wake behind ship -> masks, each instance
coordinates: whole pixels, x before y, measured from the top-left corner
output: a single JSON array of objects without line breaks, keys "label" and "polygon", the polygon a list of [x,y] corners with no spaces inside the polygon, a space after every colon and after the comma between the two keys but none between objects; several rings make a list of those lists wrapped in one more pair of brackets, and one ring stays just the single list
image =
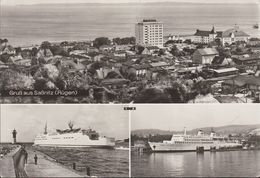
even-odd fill
[{"label": "wake behind ship", "polygon": [[211,133],[210,135],[205,135],[203,131],[199,130],[197,135],[187,135],[185,130],[184,134],[173,135],[170,141],[156,142],[148,142],[150,147],[153,152],[177,152],[192,151],[196,151],[197,147],[203,147],[205,151],[209,150],[212,148],[218,149],[225,148],[235,148],[242,147],[242,144],[237,141],[233,140],[229,140],[227,137],[217,136],[216,137],[216,133],[212,132]]},{"label": "wake behind ship", "polygon": [[57,129],[56,132],[51,133],[47,133],[47,126],[46,124],[44,133],[42,134],[37,135],[34,141],[34,146],[39,146],[60,147],[96,147],[109,148],[113,148],[115,145],[115,138],[109,138],[104,136],[100,136],[95,130],[91,129],[87,129],[87,130],[79,128],[77,129],[73,129],[70,125],[70,129],[62,130]]}]

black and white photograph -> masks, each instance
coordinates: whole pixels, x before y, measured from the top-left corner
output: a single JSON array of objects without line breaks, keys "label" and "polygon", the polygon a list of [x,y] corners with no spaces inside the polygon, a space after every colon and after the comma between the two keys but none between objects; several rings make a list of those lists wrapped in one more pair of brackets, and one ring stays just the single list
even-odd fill
[{"label": "black and white photograph", "polygon": [[0,7],[0,103],[128,103],[259,103],[260,77],[259,65],[260,61],[259,1],[255,0],[93,0],[0,0]]},{"label": "black and white photograph", "polygon": [[260,177],[260,29],[260,0],[37,0],[0,0],[0,177],[137,177]]},{"label": "black and white photograph", "polygon": [[210,105],[206,106],[202,105],[138,105],[137,110],[131,113],[131,175],[134,177],[260,177],[260,114],[258,105]]},{"label": "black and white photograph", "polygon": [[123,106],[119,105],[1,105],[1,116],[0,163],[0,177],[129,177],[129,127],[128,112],[124,111]]}]

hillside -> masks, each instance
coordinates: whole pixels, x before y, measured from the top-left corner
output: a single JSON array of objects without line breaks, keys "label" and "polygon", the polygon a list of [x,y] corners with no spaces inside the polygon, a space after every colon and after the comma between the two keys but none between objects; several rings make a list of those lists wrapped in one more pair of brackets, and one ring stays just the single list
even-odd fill
[{"label": "hillside", "polygon": [[[255,129],[260,128],[260,124],[256,125],[231,125],[216,127],[210,127],[198,128],[191,130],[187,131],[188,134],[197,134],[198,130],[202,130],[206,133],[210,133],[212,129],[217,133],[220,134],[226,134],[224,135],[233,134],[246,134],[250,132]],[[184,133],[181,131],[168,131],[156,129],[141,129],[139,130],[134,130],[130,133],[133,135],[144,136],[148,136],[149,134],[154,135],[158,135],[156,134],[163,135],[171,135],[175,133]]]},{"label": "hillside", "polygon": [[174,133],[178,133],[176,132],[168,131],[156,129],[141,129],[139,130],[135,130],[131,131],[132,136],[133,135],[144,136],[151,134],[152,135],[158,135],[156,134],[161,135],[172,135]]}]

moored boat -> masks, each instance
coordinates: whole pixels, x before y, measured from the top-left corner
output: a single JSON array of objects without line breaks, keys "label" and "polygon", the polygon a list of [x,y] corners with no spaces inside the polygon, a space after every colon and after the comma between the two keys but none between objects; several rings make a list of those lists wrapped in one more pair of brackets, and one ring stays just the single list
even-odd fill
[{"label": "moored boat", "polygon": [[237,141],[233,140],[230,140],[226,137],[221,136],[217,136],[215,132],[211,132],[211,134],[209,135],[205,135],[203,131],[199,130],[197,135],[187,135],[185,130],[184,134],[174,134],[171,139],[170,141],[156,142],[148,142],[150,147],[153,152],[177,152],[192,151],[196,151],[198,147],[203,147],[204,150],[207,151],[211,150],[212,148],[219,149],[223,147],[228,148],[236,148],[241,147],[242,149],[242,144]]}]

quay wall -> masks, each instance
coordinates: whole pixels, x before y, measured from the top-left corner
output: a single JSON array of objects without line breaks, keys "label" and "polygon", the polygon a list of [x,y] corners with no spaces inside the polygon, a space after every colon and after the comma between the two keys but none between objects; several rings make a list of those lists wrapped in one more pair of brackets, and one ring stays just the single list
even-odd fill
[{"label": "quay wall", "polygon": [[16,173],[14,165],[16,164],[14,163],[19,161],[18,157],[19,159],[19,156],[21,148],[20,146],[7,155],[2,158],[4,159],[0,159],[0,177],[16,177]]}]

